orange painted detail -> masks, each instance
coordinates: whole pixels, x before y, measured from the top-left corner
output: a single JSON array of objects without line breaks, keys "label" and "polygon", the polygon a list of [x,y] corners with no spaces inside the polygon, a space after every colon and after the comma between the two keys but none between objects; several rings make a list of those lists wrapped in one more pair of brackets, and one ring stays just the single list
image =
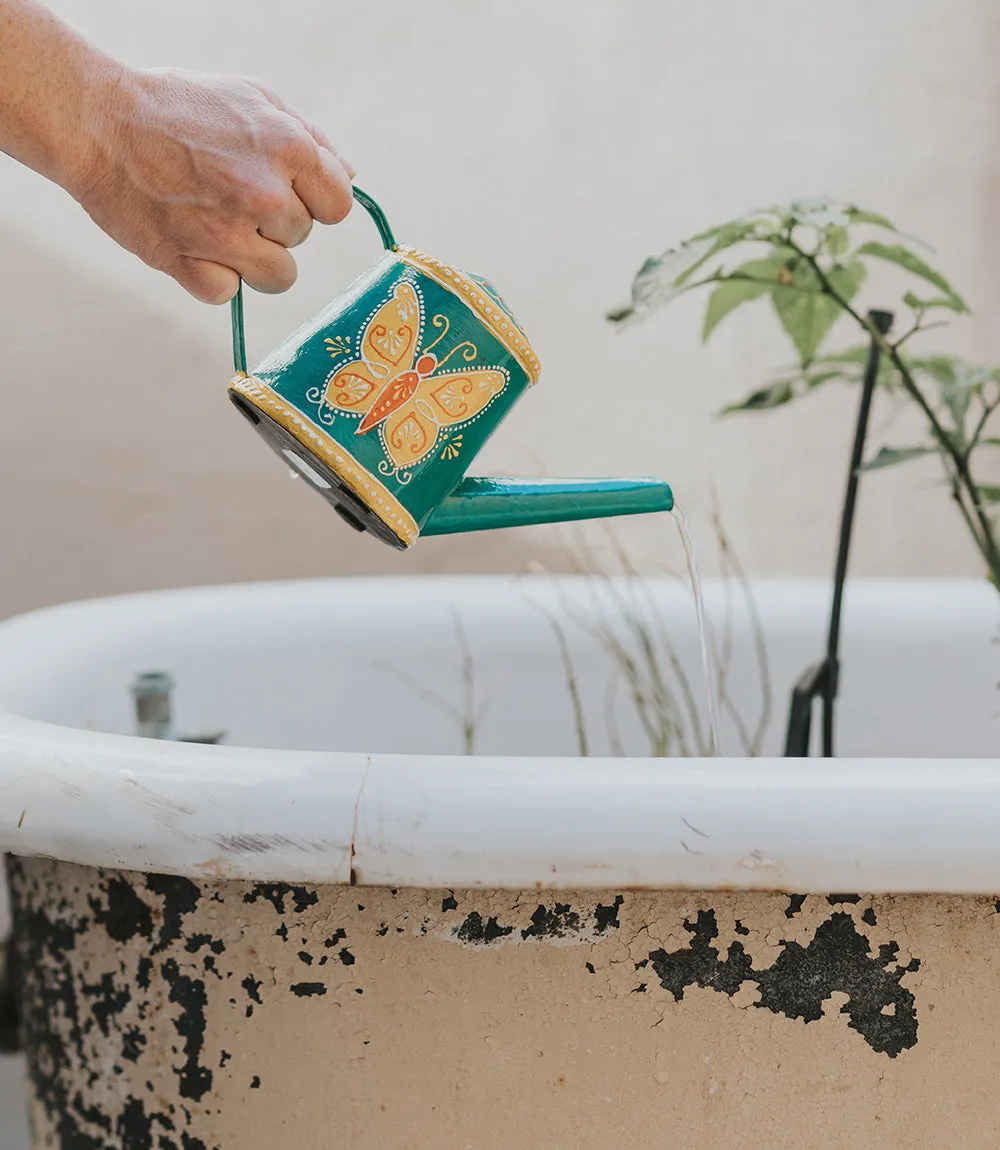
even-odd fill
[{"label": "orange painted detail", "polygon": [[407,371],[398,375],[387,384],[359,425],[356,434],[362,436],[373,429],[412,397],[421,381],[416,371]]}]

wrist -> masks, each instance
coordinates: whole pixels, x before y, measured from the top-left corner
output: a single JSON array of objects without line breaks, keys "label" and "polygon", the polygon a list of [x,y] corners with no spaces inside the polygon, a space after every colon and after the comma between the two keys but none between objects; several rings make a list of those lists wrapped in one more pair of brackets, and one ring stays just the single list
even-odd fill
[{"label": "wrist", "polygon": [[54,151],[55,159],[54,170],[48,175],[79,201],[114,168],[113,153],[139,95],[140,83],[138,73],[110,57],[97,53],[81,71],[79,98],[75,107],[68,109],[65,120],[59,127],[59,142]]}]

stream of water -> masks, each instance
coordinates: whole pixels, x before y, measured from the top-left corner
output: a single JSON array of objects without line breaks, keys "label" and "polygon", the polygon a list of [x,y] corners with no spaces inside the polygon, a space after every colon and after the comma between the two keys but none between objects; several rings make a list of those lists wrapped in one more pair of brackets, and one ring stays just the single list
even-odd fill
[{"label": "stream of water", "polygon": [[708,706],[710,754],[717,757],[720,753],[720,718],[717,675],[713,656],[707,633],[702,584],[695,548],[685,512],[675,500],[671,514],[679,533],[685,554],[689,579],[693,596],[700,641],[702,662]]}]

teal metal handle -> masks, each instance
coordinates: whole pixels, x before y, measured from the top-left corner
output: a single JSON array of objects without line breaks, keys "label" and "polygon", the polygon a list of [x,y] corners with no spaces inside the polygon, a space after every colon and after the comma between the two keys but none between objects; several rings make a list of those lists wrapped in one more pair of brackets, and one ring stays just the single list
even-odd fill
[{"label": "teal metal handle", "polygon": [[[243,282],[240,278],[237,292],[231,301],[231,318],[234,367],[236,371],[245,373],[247,369],[243,299]],[[356,186],[352,185],[354,199],[364,207],[376,225],[386,251],[395,251],[398,246],[388,221],[380,206],[366,193]]]},{"label": "teal metal handle", "polygon": [[657,478],[529,479],[466,477],[436,509],[421,530],[421,536],[441,535],[502,528],[670,511],[674,504],[672,491],[665,482]]}]

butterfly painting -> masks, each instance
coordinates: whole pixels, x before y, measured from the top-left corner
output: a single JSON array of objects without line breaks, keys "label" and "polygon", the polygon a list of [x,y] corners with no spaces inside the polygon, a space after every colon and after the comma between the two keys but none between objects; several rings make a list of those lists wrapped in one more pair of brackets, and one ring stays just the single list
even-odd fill
[{"label": "butterfly painting", "polygon": [[[474,343],[465,339],[440,354],[435,351],[446,339],[451,325],[447,316],[435,314],[429,323],[438,333],[434,340],[423,347],[424,305],[418,286],[407,279],[395,285],[390,296],[369,319],[359,337],[357,357],[332,373],[320,400],[329,410],[358,416],[355,435],[379,434],[388,463],[379,470],[405,480],[413,466],[428,458],[435,451],[441,432],[475,418],[505,387],[510,379],[505,368],[487,367],[443,369],[454,356],[468,364],[479,357]],[[443,458],[455,458],[462,438],[456,434],[444,445]],[[339,354],[331,346],[330,355]]]}]

